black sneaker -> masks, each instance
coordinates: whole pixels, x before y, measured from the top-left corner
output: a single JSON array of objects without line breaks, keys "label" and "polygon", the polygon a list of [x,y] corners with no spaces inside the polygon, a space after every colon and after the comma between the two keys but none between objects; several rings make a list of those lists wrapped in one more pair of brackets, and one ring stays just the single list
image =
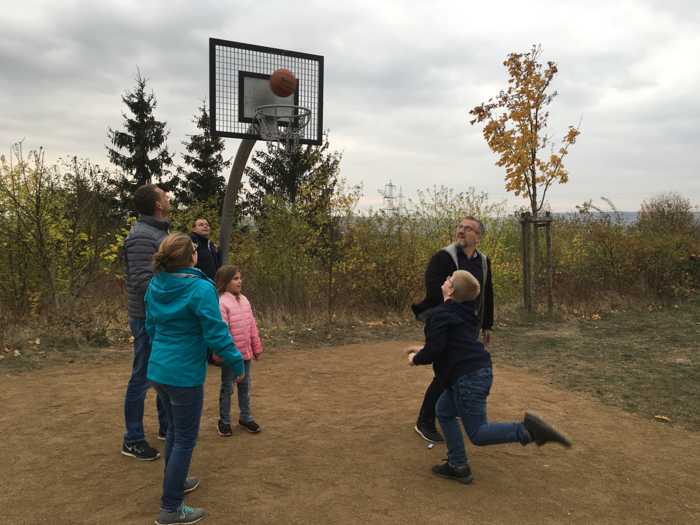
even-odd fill
[{"label": "black sneaker", "polygon": [[526,412],[523,423],[535,443],[540,446],[550,442],[557,442],[568,448],[572,446],[571,440],[536,415],[530,412]]},{"label": "black sneaker", "polygon": [[463,484],[470,484],[473,480],[473,478],[470,467],[467,465],[460,467],[452,466],[449,462],[445,461],[443,464],[432,466],[432,472],[441,477],[459,482]]},{"label": "black sneaker", "polygon": [[167,440],[166,439],[166,432],[164,432],[159,430],[157,435],[157,439],[163,441]]},{"label": "black sneaker", "polygon": [[232,436],[232,432],[231,425],[226,423],[222,423],[221,421],[218,421],[217,426],[217,430],[219,435],[223,437],[228,437]]},{"label": "black sneaker", "polygon": [[146,440],[139,441],[129,443],[125,442],[124,441],[121,453],[126,456],[133,457],[139,460],[148,461],[152,461],[157,459],[160,457],[160,453],[155,449],[150,446]]},{"label": "black sneaker", "polygon": [[191,492],[198,488],[200,482],[199,478],[191,477],[187,477],[184,483],[183,493],[186,494]]},{"label": "black sneaker", "polygon": [[257,433],[261,431],[260,427],[256,422],[252,420],[247,422],[240,420],[239,421],[239,425],[243,426],[245,428],[250,432],[253,433]]},{"label": "black sneaker", "polygon": [[429,443],[433,443],[444,442],[444,439],[441,435],[437,430],[433,428],[429,428],[416,424],[414,427],[415,432],[423,439]]}]

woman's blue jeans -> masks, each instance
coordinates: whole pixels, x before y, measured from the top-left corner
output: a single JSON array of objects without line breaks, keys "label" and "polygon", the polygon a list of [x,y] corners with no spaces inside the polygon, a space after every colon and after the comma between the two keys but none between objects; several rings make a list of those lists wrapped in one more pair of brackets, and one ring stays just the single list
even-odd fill
[{"label": "woman's blue jeans", "polygon": [[179,509],[183,501],[184,492],[184,484],[187,477],[193,451],[197,440],[203,403],[203,385],[195,387],[177,387],[155,383],[151,383],[160,396],[168,423],[165,446],[165,464],[163,490],[161,505],[162,510],[171,512]]}]

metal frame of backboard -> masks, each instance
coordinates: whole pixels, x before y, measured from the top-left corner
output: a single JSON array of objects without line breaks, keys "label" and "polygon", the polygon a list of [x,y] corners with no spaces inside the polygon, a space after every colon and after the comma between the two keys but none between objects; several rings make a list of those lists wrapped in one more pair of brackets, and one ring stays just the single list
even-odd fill
[{"label": "metal frame of backboard", "polygon": [[[306,107],[311,111],[311,117],[299,140],[299,144],[322,145],[323,131],[323,94],[324,56],[211,38],[209,42],[210,118],[212,136],[221,137],[261,140],[254,122],[254,107],[272,104]],[[297,91],[289,97],[278,97],[269,90],[269,76],[278,68],[290,69],[296,75],[299,83]]]}]

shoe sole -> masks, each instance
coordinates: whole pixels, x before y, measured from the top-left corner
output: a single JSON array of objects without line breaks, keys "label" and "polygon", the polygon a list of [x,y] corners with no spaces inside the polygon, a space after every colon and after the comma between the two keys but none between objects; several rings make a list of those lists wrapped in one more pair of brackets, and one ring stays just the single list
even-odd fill
[{"label": "shoe sole", "polygon": [[193,520],[187,521],[165,522],[161,522],[157,520],[155,521],[155,525],[192,525],[202,520],[206,517],[206,513],[205,515],[199,517]]},{"label": "shoe sole", "polygon": [[430,439],[430,438],[423,433],[417,425],[414,425],[414,431],[424,440],[429,443],[436,444],[441,442],[443,441],[438,441]]},{"label": "shoe sole", "polygon": [[455,481],[462,484],[467,485],[472,483],[473,481],[473,475],[464,478],[460,478],[451,476],[444,475],[439,473],[433,472],[434,475],[448,480]]},{"label": "shoe sole", "polygon": [[198,480],[196,484],[192,487],[188,489],[183,490],[183,493],[186,494],[190,493],[197,489],[198,488],[200,484],[200,480]]},{"label": "shoe sole", "polygon": [[233,435],[231,431],[231,433],[222,433],[219,429],[217,424],[217,432],[219,436],[224,437],[230,437]]},{"label": "shoe sole", "polygon": [[[558,436],[562,441],[550,441],[552,442],[556,442],[567,448],[571,448],[572,444],[571,440],[561,432],[556,429],[551,425],[547,423],[541,418],[533,412],[527,412],[527,414],[532,420],[537,422],[537,424],[545,428],[550,432]],[[536,446],[542,446],[545,444],[539,445]]]},{"label": "shoe sole", "polygon": [[152,461],[156,460],[160,458],[160,453],[153,457],[148,458],[140,457],[132,453],[127,452],[123,450],[122,449],[121,454],[125,456],[134,458],[141,461]]},{"label": "shoe sole", "polygon": [[166,441],[166,437],[164,436],[159,435],[158,434],[157,439],[161,441]]}]

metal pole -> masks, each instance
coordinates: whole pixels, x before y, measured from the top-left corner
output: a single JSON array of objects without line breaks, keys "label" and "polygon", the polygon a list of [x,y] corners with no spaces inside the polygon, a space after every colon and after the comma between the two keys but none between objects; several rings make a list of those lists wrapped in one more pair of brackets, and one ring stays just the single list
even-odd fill
[{"label": "metal pole", "polygon": [[233,215],[236,199],[240,189],[242,176],[249,157],[256,142],[256,139],[242,139],[232,166],[223,203],[222,210],[219,241],[222,264],[227,264],[228,258],[229,246],[233,223]]}]

